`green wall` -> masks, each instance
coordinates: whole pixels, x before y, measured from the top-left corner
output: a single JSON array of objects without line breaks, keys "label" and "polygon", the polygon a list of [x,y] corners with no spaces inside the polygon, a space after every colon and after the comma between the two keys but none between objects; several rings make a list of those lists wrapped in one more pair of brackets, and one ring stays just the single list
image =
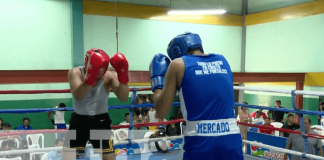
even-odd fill
[{"label": "green wall", "polygon": [[1,37],[0,42],[1,57],[0,70],[50,70],[67,69],[71,68],[71,36],[70,13],[70,4],[69,0],[0,0],[0,22],[2,22],[0,26],[0,33]]},{"label": "green wall", "polygon": [[319,15],[309,16],[301,18],[297,18],[293,19],[250,26],[247,27],[246,65],[246,72],[323,72],[324,68],[319,66],[323,65],[324,53],[324,13]]},{"label": "green wall", "polygon": [[[241,48],[241,27],[222,26],[212,25],[196,24],[173,22],[127,18],[120,17],[118,20],[119,44],[119,52],[125,54],[129,61],[129,70],[142,70],[147,71],[152,58],[154,54],[159,53],[167,54],[166,51],[168,45],[171,39],[177,35],[188,31],[199,34],[202,40],[205,53],[214,53],[223,54],[229,62],[233,71],[238,73],[240,70]],[[116,18],[107,16],[89,15],[84,14],[84,49],[87,50],[90,48],[96,47],[105,50],[108,55],[112,56],[117,51],[116,46]]]}]

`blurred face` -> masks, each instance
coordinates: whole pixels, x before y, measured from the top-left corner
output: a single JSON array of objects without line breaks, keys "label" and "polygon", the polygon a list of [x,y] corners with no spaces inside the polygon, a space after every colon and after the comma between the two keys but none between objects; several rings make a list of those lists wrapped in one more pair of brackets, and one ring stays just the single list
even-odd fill
[{"label": "blurred face", "polygon": [[311,125],[308,120],[309,119],[305,118],[304,119],[305,130],[308,131],[309,130]]},{"label": "blurred face", "polygon": [[265,119],[264,122],[265,125],[269,125],[270,124],[270,120],[269,119]]},{"label": "blurred face", "polygon": [[257,110],[261,113],[262,113],[262,109]]},{"label": "blurred face", "polygon": [[256,114],[255,116],[256,118],[260,118],[261,116],[261,114]]},{"label": "blurred face", "polygon": [[3,122],[0,118],[0,126]]},{"label": "blurred face", "polygon": [[275,106],[277,107],[281,106],[281,102],[275,102]]},{"label": "blurred face", "polygon": [[6,131],[10,130],[10,126],[3,126],[3,130],[7,130]]},{"label": "blurred face", "polygon": [[125,121],[128,122],[129,122],[129,116],[128,114],[125,118]]},{"label": "blurred face", "polygon": [[24,120],[23,123],[26,128],[29,124],[29,120]]},{"label": "blurred face", "polygon": [[247,107],[243,107],[243,108],[241,109],[245,111],[249,109]]},{"label": "blurred face", "polygon": [[100,79],[104,74],[105,73],[106,67],[102,67],[99,72],[98,78]]},{"label": "blurred face", "polygon": [[55,146],[63,146],[63,141],[59,141],[57,145]]},{"label": "blurred face", "polygon": [[290,123],[294,123],[294,116],[290,116],[289,118],[288,116],[288,120]]}]

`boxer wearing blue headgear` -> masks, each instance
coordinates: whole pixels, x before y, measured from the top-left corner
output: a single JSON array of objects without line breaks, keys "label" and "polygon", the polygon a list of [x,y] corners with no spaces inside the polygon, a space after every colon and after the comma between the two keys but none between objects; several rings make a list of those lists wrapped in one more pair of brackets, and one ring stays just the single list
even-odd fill
[{"label": "boxer wearing blue headgear", "polygon": [[171,59],[172,60],[182,57],[182,56],[187,54],[189,50],[199,49],[203,54],[204,52],[202,46],[202,42],[199,35],[194,33],[186,32],[188,33],[181,34],[172,39],[168,46],[167,50],[168,54]]},{"label": "boxer wearing blue headgear", "polygon": [[200,38],[197,34],[190,33],[186,33],[177,36],[171,40],[167,50],[170,58],[174,61],[171,62],[167,56],[160,53],[156,54],[153,58],[149,68],[153,94],[153,100],[155,104],[156,114],[157,118],[163,118],[167,116],[172,105],[175,96],[178,90],[180,100],[180,104],[183,117],[186,121],[186,129],[184,130],[183,159],[189,160],[204,159],[210,159],[243,160],[242,143],[241,136],[234,115],[234,102],[233,79],[233,75],[229,65],[224,56],[217,54],[204,54]]}]

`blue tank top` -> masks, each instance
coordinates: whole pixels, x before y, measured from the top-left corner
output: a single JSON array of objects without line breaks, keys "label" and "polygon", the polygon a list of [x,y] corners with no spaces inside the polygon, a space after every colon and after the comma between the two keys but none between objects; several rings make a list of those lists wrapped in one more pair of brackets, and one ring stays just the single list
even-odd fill
[{"label": "blue tank top", "polygon": [[185,120],[193,121],[202,120],[214,120],[223,119],[234,118],[234,100],[233,79],[233,75],[229,65],[226,59],[222,55],[214,54],[210,54],[205,56],[190,55],[186,55],[182,57],[185,65],[185,70],[181,85],[179,89],[179,95],[181,103],[181,109]]},{"label": "blue tank top", "polygon": [[242,143],[240,132],[234,117],[234,100],[233,75],[229,65],[224,56],[216,54],[210,54],[208,55],[186,55],[182,57],[185,65],[185,69],[184,74],[179,91],[180,104],[184,119],[186,120],[186,127],[183,132],[184,136],[183,147],[183,159],[187,160],[206,159],[210,159],[243,160]]}]

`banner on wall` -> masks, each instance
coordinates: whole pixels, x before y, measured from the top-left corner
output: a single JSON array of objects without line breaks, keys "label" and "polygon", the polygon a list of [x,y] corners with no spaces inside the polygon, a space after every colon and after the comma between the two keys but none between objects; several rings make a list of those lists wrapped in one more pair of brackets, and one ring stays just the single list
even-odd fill
[{"label": "banner on wall", "polygon": [[[284,148],[286,147],[286,142],[287,138],[268,135],[255,132],[252,132],[248,131],[247,136],[247,140],[250,141],[254,141],[265,144],[270,145],[275,147]],[[274,150],[263,148],[257,147],[255,146],[247,145],[248,149],[247,148],[247,153],[254,156],[265,158],[271,160],[283,160],[284,156],[284,153],[282,152],[272,151]],[[288,160],[291,160],[291,157],[288,153]]]}]

